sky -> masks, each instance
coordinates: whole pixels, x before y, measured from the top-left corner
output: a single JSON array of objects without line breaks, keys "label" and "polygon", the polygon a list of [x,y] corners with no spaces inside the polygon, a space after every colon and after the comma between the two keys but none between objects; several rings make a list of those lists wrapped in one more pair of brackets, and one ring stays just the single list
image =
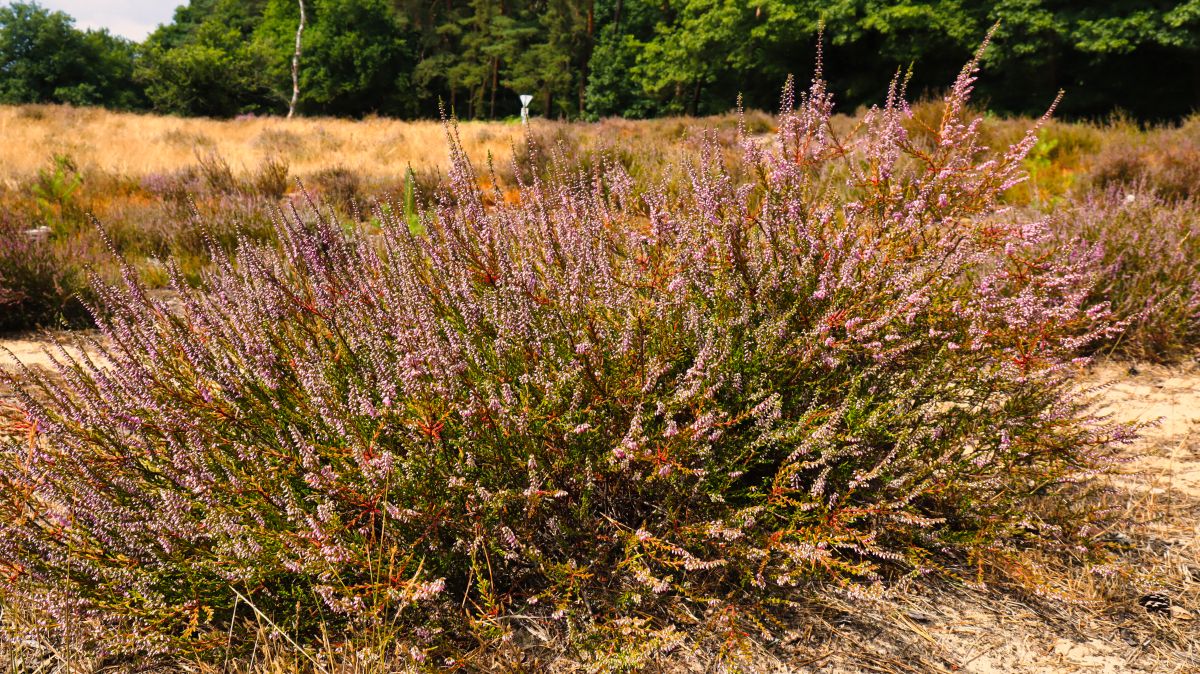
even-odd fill
[{"label": "sky", "polygon": [[138,41],[142,40],[160,24],[169,22],[173,15],[175,8],[186,0],[40,0],[40,4],[48,9],[64,11],[75,18],[77,27],[81,29],[91,28],[95,29],[106,28],[112,33]]}]

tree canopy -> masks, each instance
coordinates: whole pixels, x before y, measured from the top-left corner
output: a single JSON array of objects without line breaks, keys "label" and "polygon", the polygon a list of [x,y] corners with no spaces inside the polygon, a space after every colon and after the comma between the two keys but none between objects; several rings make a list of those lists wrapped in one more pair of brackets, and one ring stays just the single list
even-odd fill
[{"label": "tree canopy", "polygon": [[[532,94],[534,114],[571,118],[715,113],[729,110],[741,93],[749,107],[772,108],[788,73],[805,79],[813,68],[818,30],[824,29],[826,73],[845,107],[878,101],[889,82],[874,75],[882,66],[913,73],[910,90],[930,94],[954,76],[992,25],[999,24],[978,90],[981,99],[997,113],[1039,112],[1062,88],[1066,93],[1061,114],[1098,118],[1119,109],[1141,119],[1174,119],[1200,108],[1200,0],[1100,0],[1084,3],[1061,0],[852,0],[304,0],[308,20],[300,69],[299,114],[433,116],[442,104],[463,118],[495,118],[518,112],[517,93]],[[79,31],[70,16],[24,1],[0,7],[0,101],[92,104],[192,115],[229,116],[246,113],[285,113],[291,93],[291,61],[301,0],[190,0],[140,45],[101,31]]]},{"label": "tree canopy", "polygon": [[51,102],[81,105],[101,104],[119,108],[141,107],[145,99],[132,79],[136,53],[135,44],[104,31],[81,31],[75,28],[73,19],[65,13],[49,11],[34,3],[19,2],[0,7],[0,103]]}]

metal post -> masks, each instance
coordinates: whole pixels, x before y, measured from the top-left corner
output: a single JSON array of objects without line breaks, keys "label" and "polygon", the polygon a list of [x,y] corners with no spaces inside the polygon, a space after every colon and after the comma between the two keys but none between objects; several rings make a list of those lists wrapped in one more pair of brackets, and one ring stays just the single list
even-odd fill
[{"label": "metal post", "polygon": [[519,96],[522,105],[521,112],[521,116],[522,124],[527,126],[529,117],[528,105],[532,100],[532,95],[524,94]]}]

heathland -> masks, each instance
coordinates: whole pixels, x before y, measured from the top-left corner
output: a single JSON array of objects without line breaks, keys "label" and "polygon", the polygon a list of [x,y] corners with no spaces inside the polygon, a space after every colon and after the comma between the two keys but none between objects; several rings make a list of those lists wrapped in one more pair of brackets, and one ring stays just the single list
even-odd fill
[{"label": "heathland", "polygon": [[56,106],[0,108],[0,329],[58,329],[8,338],[16,358],[0,362],[0,651],[13,670],[159,666],[218,671],[580,670],[1047,671],[1195,671],[1199,574],[1195,360],[1200,328],[1200,120],[1160,126],[998,117],[970,108],[974,63],[940,100],[908,105],[899,82],[881,106],[839,114],[819,77],[805,93],[786,88],[781,111],[645,121],[466,123],[153,117]]},{"label": "heathland", "polygon": [[[371,221],[373,205],[402,203],[406,197],[430,202],[444,183],[450,159],[446,151],[446,126],[435,121],[252,118],[229,120],[168,117],[65,106],[0,106],[0,129],[7,141],[0,153],[0,228],[5,232],[7,280],[0,280],[0,295],[10,299],[0,330],[71,325],[84,318],[75,299],[88,291],[84,268],[113,276],[112,247],[155,289],[169,283],[162,263],[173,256],[187,277],[195,279],[208,258],[206,237],[231,246],[238,232],[260,239],[271,238],[274,213],[282,205],[315,198],[345,221]],[[1195,249],[1193,201],[1200,189],[1200,119],[1147,127],[1118,117],[1104,123],[1047,122],[1023,163],[1029,179],[998,195],[1011,208],[1055,213],[1063,236],[1079,235],[1092,244],[1106,244],[1109,264],[1161,263],[1158,273],[1178,276],[1168,288],[1139,288],[1146,296],[1111,298],[1136,314],[1136,304],[1169,295],[1181,302],[1180,316],[1189,315],[1197,295],[1174,292],[1194,269],[1166,263]],[[528,130],[513,122],[458,122],[457,134],[464,150],[480,167],[478,186],[514,197],[519,170],[546,169],[557,152],[581,169],[603,158],[614,159],[641,182],[666,182],[675,190],[685,181],[688,156],[708,132],[731,161],[737,162],[737,116],[569,123],[535,119]],[[1155,359],[1195,344],[1197,326],[1183,319],[1169,329],[1148,329],[1120,338],[1120,348]],[[1018,140],[1033,119],[983,116],[980,129],[985,144],[998,147]],[[915,104],[907,124],[915,135],[930,134],[944,111],[942,102]],[[776,130],[773,116],[753,111],[745,116],[746,134],[765,140]],[[831,127],[847,133],[861,120],[862,112],[831,117]],[[1160,279],[1113,274],[1110,283],[1151,283]],[[1170,229],[1166,236],[1146,236],[1145,227]],[[532,158],[525,152],[528,137],[539,149]],[[1140,218],[1157,224],[1129,225]]]}]

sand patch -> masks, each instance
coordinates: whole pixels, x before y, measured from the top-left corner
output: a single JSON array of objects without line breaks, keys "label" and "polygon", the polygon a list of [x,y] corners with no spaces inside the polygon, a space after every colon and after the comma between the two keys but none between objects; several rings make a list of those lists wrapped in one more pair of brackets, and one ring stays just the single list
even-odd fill
[{"label": "sand patch", "polygon": [[1088,379],[1096,383],[1115,382],[1101,393],[1099,410],[1121,421],[1154,422],[1153,426],[1144,429],[1141,440],[1135,448],[1139,454],[1138,467],[1149,480],[1148,488],[1160,494],[1175,489],[1200,499],[1200,364],[1194,362],[1174,367],[1118,363],[1102,363],[1088,373]]},{"label": "sand patch", "polygon": [[71,343],[73,339],[69,332],[61,335],[29,335],[7,338],[0,338],[0,368],[12,370],[17,368],[22,364],[31,368],[54,369],[53,355],[57,353],[57,348],[52,341],[61,338],[69,353],[79,354],[80,346]]}]

